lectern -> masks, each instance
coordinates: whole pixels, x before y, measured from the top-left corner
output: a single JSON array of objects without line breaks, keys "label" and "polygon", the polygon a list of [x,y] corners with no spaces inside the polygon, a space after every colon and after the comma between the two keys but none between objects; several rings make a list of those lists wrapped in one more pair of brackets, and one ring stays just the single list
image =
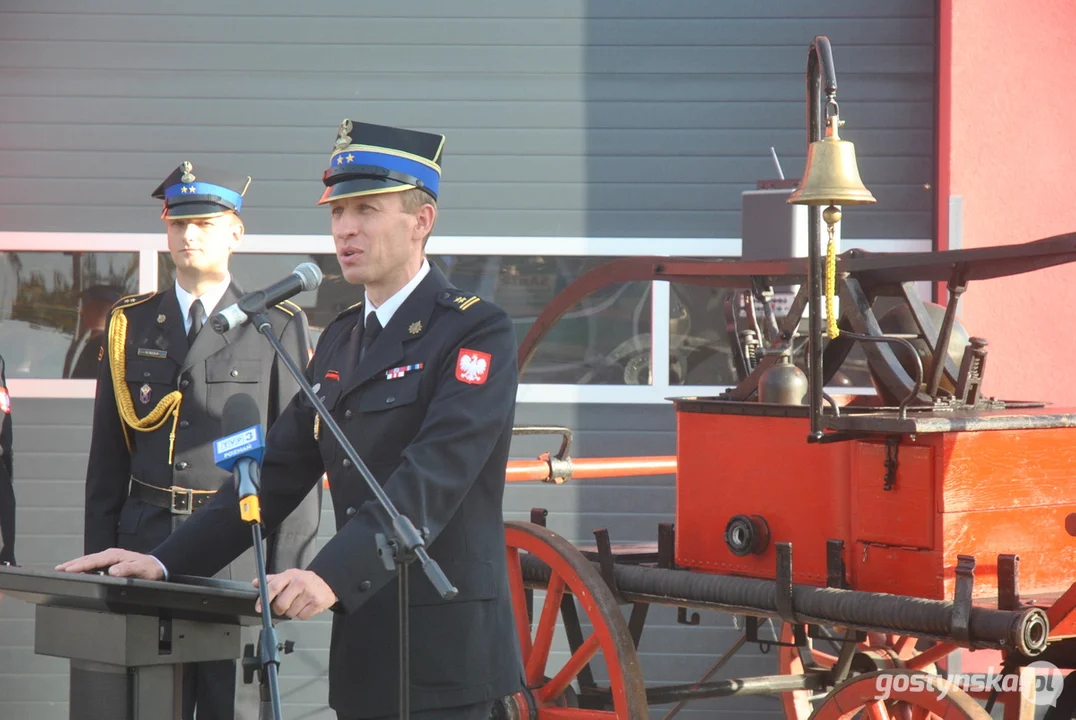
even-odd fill
[{"label": "lectern", "polygon": [[35,653],[71,659],[69,720],[181,720],[182,663],[238,659],[242,654],[240,627],[260,624],[260,615],[254,611],[258,593],[251,585],[234,581],[178,576],[167,582],[114,578],[100,573],[78,574],[0,566],[0,593],[35,604]]}]

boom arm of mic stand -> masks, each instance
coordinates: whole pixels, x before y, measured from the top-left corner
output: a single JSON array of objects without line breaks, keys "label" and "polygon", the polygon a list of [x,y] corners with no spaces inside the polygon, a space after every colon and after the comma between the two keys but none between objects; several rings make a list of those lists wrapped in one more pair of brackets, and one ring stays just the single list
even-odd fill
[{"label": "boom arm of mic stand", "polygon": [[353,464],[359,471],[369,488],[391,519],[393,532],[398,543],[397,552],[404,556],[412,555],[418,558],[427,577],[439,594],[445,599],[453,599],[459,592],[450,582],[439,566],[426,552],[424,539],[409,518],[400,514],[382,488],[377,482],[307,381],[302,371],[288,354],[274,334],[266,314],[262,312],[251,317],[254,325],[268,340],[291,374],[296,380],[305,397],[311,402],[320,416],[323,425],[328,428]]}]

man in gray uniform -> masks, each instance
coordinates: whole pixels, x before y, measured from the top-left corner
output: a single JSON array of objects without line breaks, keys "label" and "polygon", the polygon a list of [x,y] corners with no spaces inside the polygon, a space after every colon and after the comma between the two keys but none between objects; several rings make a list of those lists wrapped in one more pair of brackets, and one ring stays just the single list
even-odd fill
[{"label": "man in gray uniform", "polygon": [[[165,291],[123,298],[109,314],[100,362],[86,490],[85,515],[85,553],[116,547],[147,553],[203,508],[222,486],[232,483],[231,474],[215,467],[212,442],[222,436],[221,413],[230,395],[243,392],[256,399],[264,425],[271,428],[299,387],[256,328],[249,323],[220,334],[205,326],[209,315],[237,301],[243,292],[230,277],[229,261],[245,230],[239,213],[251,178],[184,162],[154,191],[153,197],[163,200],[169,250],[177,271],[174,286]],[[258,687],[237,682],[237,662],[223,661],[186,666],[184,680],[184,718],[202,720],[257,720]],[[321,488],[312,485],[266,542],[270,573],[307,565],[313,557],[321,507]],[[312,352],[306,316],[296,305],[285,301],[268,312],[273,329],[294,361],[305,365]],[[256,575],[252,550],[226,558],[214,570],[221,577],[245,581]]]}]

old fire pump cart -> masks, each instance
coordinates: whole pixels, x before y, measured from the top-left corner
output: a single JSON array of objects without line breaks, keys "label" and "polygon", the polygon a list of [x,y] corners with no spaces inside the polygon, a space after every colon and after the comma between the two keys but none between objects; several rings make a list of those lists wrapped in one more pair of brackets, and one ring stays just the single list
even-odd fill
[{"label": "old fire pump cart", "polygon": [[[1045,660],[1065,672],[1076,667],[1076,537],[1076,409],[1051,409],[1043,402],[997,400],[980,392],[988,355],[986,340],[968,336],[956,318],[956,301],[972,283],[1076,261],[1076,233],[1009,246],[927,253],[833,253],[834,228],[844,208],[875,201],[858,176],[853,146],[838,136],[836,77],[829,40],[819,35],[809,45],[807,69],[808,160],[803,180],[788,201],[809,206],[809,256],[777,261],[733,262],[642,256],[612,261],[583,275],[556,296],[520,345],[519,364],[526,368],[544,334],[583,297],[613,283],[660,280],[743,292],[746,331],[731,332],[742,368],[740,382],[719,396],[676,398],[677,448],[675,457],[581,459],[568,457],[571,434],[566,428],[560,453],[510,462],[509,479],[560,483],[570,479],[676,474],[676,522],[658,526],[654,545],[619,545],[602,529],[591,547],[576,547],[544,526],[545,510],[532,510],[530,522],[507,522],[510,580],[529,688],[499,712],[513,718],[641,720],[665,709],[668,718],[693,699],[759,694],[779,695],[787,718],[950,718],[1034,718],[1034,681],[981,690],[963,688],[947,679],[946,659],[958,650],[994,652],[1003,673],[1025,679]],[[645,685],[636,651],[650,604],[677,607],[681,623],[698,623],[697,609],[733,614],[744,632],[697,683]],[[862,349],[877,394],[869,404],[839,402],[824,390],[854,347]],[[753,642],[774,648],[774,675],[714,679],[738,649]],[[798,286],[798,293],[784,318],[755,314],[751,294],[759,288]],[[951,300],[945,308],[919,299],[915,282],[945,283]],[[788,360],[806,312],[806,373]],[[549,663],[554,631],[561,627],[571,655],[563,664]],[[1074,701],[1065,691],[1047,716],[1071,718]],[[557,432],[557,428],[519,427],[518,434]],[[882,300],[892,309],[876,314]]]}]

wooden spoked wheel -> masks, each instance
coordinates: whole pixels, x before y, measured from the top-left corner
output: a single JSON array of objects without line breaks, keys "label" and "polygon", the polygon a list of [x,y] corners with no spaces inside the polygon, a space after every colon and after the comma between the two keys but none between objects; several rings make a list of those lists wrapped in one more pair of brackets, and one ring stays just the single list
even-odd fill
[{"label": "wooden spoked wheel", "polygon": [[[940,678],[937,663],[956,650],[954,646],[939,644],[923,649],[917,649],[918,638],[896,634],[866,633],[865,641],[858,643],[850,674],[854,677],[868,672],[899,669],[919,671]],[[805,647],[778,646],[778,664],[780,674],[802,674],[810,671],[810,666],[826,670],[835,666],[840,649],[841,629],[827,628],[834,642],[809,638]],[[802,690],[785,693],[781,696],[785,717],[789,720],[808,720],[823,702],[828,702],[832,694]],[[994,695],[994,703],[1002,707],[1004,720],[1023,720],[1034,715],[1033,697],[1018,691],[1005,690]],[[962,693],[984,708],[991,697],[990,691],[961,689]],[[889,707],[890,717],[908,717],[916,708],[891,701]],[[791,627],[785,624],[780,642],[791,644],[794,638]],[[1027,673],[1027,669],[1017,669],[1020,675]]]},{"label": "wooden spoked wheel", "polygon": [[987,720],[991,717],[974,699],[961,689],[935,674],[909,669],[880,670],[855,676],[838,685],[824,700],[811,716],[810,720],[849,720],[856,718],[876,720]]},{"label": "wooden spoked wheel", "polygon": [[[867,633],[865,641],[857,643],[856,653],[851,670],[852,675],[874,670],[906,667],[910,662],[917,669],[933,673],[936,669],[932,659],[924,656],[923,651],[916,650],[917,638],[893,634]],[[787,624],[783,626],[778,649],[778,672],[783,675],[801,675],[813,668],[828,670],[835,666],[841,647],[842,631],[837,628],[825,628],[834,640],[830,641],[808,637],[806,647],[791,646],[794,640],[792,628]],[[789,720],[807,720],[825,696],[824,692],[799,690],[785,693],[781,697],[785,717]],[[930,662],[915,662],[915,658],[930,660]]]},{"label": "wooden spoked wheel", "polygon": [[[622,614],[613,594],[591,562],[566,540],[548,529],[531,523],[510,521],[505,523],[509,574],[516,626],[529,689],[537,707],[537,720],[646,720],[649,716],[644,683],[635,647]],[[571,707],[570,699],[575,693],[571,685],[600,653],[608,673],[613,707],[602,710]],[[577,602],[580,626],[590,626],[591,630],[559,670],[550,673],[549,658],[556,626],[566,599]],[[536,559],[540,561],[545,597],[540,611],[535,607],[536,623],[531,620],[526,590],[528,582],[532,584]],[[524,567],[528,568],[528,579],[524,579]]]}]

